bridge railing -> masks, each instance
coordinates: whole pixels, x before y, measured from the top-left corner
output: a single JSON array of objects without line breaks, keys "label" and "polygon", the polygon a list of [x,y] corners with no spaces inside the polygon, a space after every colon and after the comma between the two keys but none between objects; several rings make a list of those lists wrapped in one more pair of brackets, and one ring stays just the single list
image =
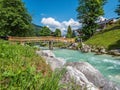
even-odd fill
[{"label": "bridge railing", "polygon": [[43,37],[11,37],[11,36],[7,39],[10,41],[23,42],[25,42],[30,41],[28,42],[33,41],[33,42],[40,41],[49,41],[62,42],[73,42],[71,43],[75,42],[75,39],[74,38],[70,38],[58,37],[47,36]]}]

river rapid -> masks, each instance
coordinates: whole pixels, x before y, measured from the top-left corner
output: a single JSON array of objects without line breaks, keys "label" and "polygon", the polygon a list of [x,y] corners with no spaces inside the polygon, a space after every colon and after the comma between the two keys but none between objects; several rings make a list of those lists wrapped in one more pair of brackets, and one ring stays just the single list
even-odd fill
[{"label": "river rapid", "polygon": [[[61,58],[65,60],[67,62],[81,62],[79,61],[87,62],[89,63],[97,69],[108,79],[114,82],[119,85],[120,85],[120,57],[114,57],[110,55],[95,55],[95,53],[83,53],[80,51],[75,50],[61,49],[56,48],[53,50],[52,51],[54,54],[56,58]],[[42,47],[41,48],[41,49],[46,50],[48,50],[48,48]]]},{"label": "river rapid", "polygon": [[56,49],[52,51],[55,55],[57,58],[62,58],[67,62],[75,62],[84,61],[89,63],[99,70],[105,77],[114,82],[120,85],[120,57],[113,57],[109,55],[95,55],[95,53],[83,53],[79,51],[74,50],[60,49]]}]

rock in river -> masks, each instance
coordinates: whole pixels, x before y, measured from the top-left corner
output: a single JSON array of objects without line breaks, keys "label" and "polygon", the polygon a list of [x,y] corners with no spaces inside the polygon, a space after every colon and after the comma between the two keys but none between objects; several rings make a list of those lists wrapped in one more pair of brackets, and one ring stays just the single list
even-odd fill
[{"label": "rock in river", "polygon": [[85,62],[67,62],[66,64],[65,60],[56,58],[54,54],[50,51],[49,50],[47,51],[37,51],[37,54],[39,54],[43,56],[45,59],[47,64],[48,63],[51,67],[54,72],[56,68],[60,68],[60,69],[64,67],[65,69],[66,67],[66,72],[63,76],[60,81],[60,83],[67,85],[66,87],[61,89],[62,90],[120,90],[120,87],[117,86],[112,82],[104,78],[104,76],[96,69],[91,65],[89,63]]},{"label": "rock in river", "polygon": [[[120,87],[119,89],[116,85],[109,81],[105,79],[101,73],[96,69],[88,63],[86,62],[68,62],[70,63],[66,63],[66,66],[65,64],[67,71],[64,76],[62,80],[63,83],[69,83],[71,79],[74,79],[75,80],[75,84],[79,85],[83,88],[86,88],[88,90],[120,90]],[[69,89],[64,89],[67,90],[71,90]]]}]

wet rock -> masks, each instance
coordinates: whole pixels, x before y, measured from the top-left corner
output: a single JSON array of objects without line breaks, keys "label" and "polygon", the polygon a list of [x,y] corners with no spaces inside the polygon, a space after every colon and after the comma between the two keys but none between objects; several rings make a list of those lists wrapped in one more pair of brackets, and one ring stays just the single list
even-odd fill
[{"label": "wet rock", "polygon": [[83,43],[82,44],[81,51],[87,53],[87,52],[91,52],[92,48],[90,46]]},{"label": "wet rock", "polygon": [[116,50],[111,50],[110,49],[109,54],[117,56],[120,56],[120,49],[114,49]]},{"label": "wet rock", "polygon": [[64,67],[63,66],[66,62],[64,59],[60,58],[56,58],[54,54],[53,55],[52,51],[48,50],[44,50],[42,51],[38,51],[36,52],[37,54],[42,56],[46,61],[46,63],[50,65],[52,70],[55,71],[55,69],[60,68]]},{"label": "wet rock", "polygon": [[67,63],[66,66],[71,66],[75,68],[84,74],[87,78],[87,79],[93,83],[98,87],[103,87],[104,85],[103,81],[102,83],[103,79],[103,78],[100,80],[101,77],[103,77],[101,73],[90,65],[89,63],[85,62],[80,62],[82,63],[78,62],[80,63],[77,62],[73,63]]},{"label": "wet rock", "polygon": [[49,50],[44,50],[43,49],[42,54],[49,57],[55,57],[55,55]]},{"label": "wet rock", "polygon": [[[119,88],[111,82],[105,79],[101,73],[96,69],[89,64],[90,63],[84,62],[71,62],[66,64],[68,72],[70,75],[71,76],[72,74],[72,78],[73,76],[78,84],[79,82],[79,85],[84,86],[90,86],[91,88],[95,88],[93,89],[86,89],[89,90],[99,90],[97,89],[104,90],[120,90],[120,88]],[[68,69],[68,67],[72,67],[70,68]],[[74,70],[71,70],[69,69],[73,69]],[[69,76],[68,74],[67,76]]]},{"label": "wet rock", "polygon": [[77,47],[78,45],[78,43],[73,43],[72,45],[73,47]]},{"label": "wet rock", "polygon": [[77,50],[78,48],[78,43],[74,43],[72,44],[67,48],[70,49]]},{"label": "wet rock", "polygon": [[71,66],[67,66],[66,69],[67,71],[64,75],[61,81],[59,82],[66,85],[66,84],[69,85],[65,88],[60,90],[99,90],[94,84],[90,82],[82,72],[75,68]]},{"label": "wet rock", "polygon": [[105,54],[107,54],[106,49],[103,47],[100,48],[100,53]]},{"label": "wet rock", "polygon": [[96,48],[95,46],[91,46],[91,52],[95,52]]}]

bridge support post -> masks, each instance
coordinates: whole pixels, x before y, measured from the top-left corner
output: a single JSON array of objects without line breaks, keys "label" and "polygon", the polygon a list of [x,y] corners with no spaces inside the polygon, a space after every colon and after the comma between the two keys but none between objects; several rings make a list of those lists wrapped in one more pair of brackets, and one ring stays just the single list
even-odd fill
[{"label": "bridge support post", "polygon": [[49,41],[49,49],[52,50],[53,50],[53,41]]}]

